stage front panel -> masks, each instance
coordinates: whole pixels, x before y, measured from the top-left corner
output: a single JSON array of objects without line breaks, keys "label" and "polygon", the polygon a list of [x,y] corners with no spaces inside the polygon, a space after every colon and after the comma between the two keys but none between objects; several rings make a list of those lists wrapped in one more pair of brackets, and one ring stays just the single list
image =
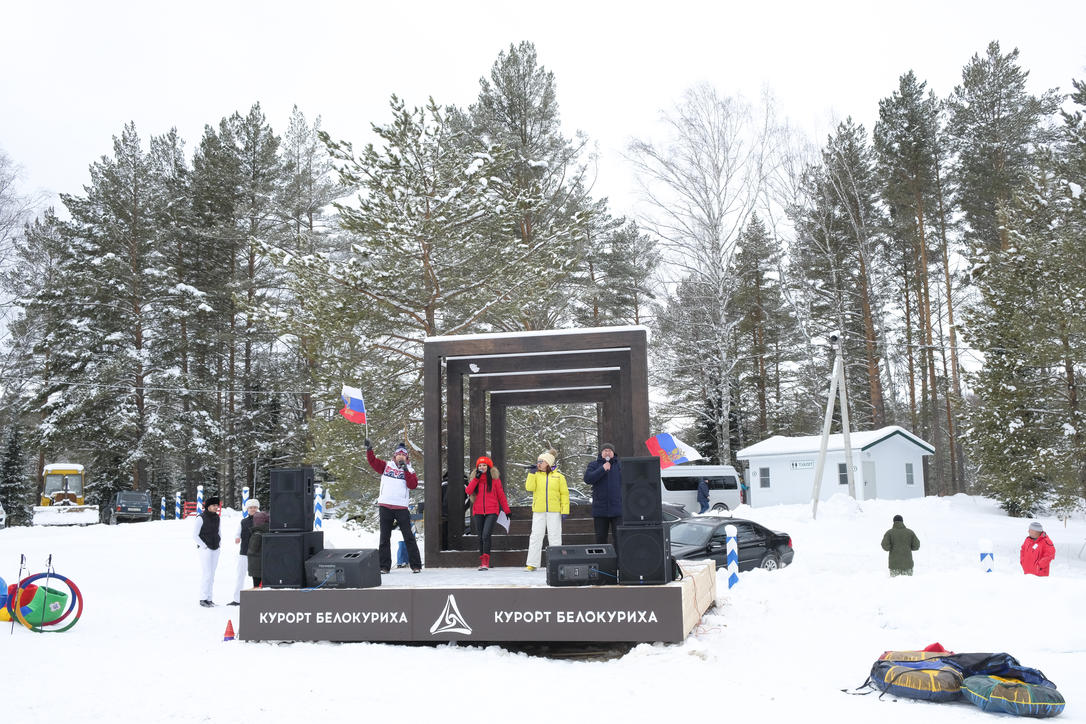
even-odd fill
[{"label": "stage front panel", "polygon": [[239,639],[255,641],[462,641],[493,642],[539,641],[562,642],[678,642],[685,639],[683,585],[679,582],[660,586],[544,587],[495,586],[451,588],[431,587],[310,590],[256,589],[241,592]]}]

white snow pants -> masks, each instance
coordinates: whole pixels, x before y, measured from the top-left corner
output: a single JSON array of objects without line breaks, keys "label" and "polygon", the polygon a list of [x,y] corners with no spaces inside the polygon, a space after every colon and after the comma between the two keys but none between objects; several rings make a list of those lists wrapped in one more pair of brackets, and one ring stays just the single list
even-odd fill
[{"label": "white snow pants", "polygon": [[248,578],[248,556],[244,554],[239,554],[236,572],[236,578],[233,599],[234,602],[240,602],[240,592],[246,585]]},{"label": "white snow pants", "polygon": [[560,512],[545,512],[543,513],[533,513],[527,560],[526,565],[539,568],[541,562],[542,542],[546,533],[549,547],[562,545],[562,518]]},{"label": "white snow pants", "polygon": [[212,596],[214,577],[218,562],[220,553],[220,549],[212,550],[204,546],[198,550],[201,568],[200,600],[212,601]]}]

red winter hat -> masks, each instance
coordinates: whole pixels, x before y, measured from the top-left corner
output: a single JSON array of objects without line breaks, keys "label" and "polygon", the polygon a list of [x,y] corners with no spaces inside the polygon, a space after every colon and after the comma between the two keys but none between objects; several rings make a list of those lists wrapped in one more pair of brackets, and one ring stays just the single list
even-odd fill
[{"label": "red winter hat", "polygon": [[490,458],[485,456],[481,456],[476,460],[475,465],[475,469],[481,464],[486,464],[488,467],[493,468],[494,464]]}]

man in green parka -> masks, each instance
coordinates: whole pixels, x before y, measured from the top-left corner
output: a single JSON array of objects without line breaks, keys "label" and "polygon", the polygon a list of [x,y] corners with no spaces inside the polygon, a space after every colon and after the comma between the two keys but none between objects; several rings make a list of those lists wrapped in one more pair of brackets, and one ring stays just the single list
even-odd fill
[{"label": "man in green parka", "polygon": [[883,537],[881,545],[884,550],[889,552],[889,567],[891,576],[902,575],[912,575],[914,566],[912,552],[918,550],[920,545],[917,537],[913,531],[905,526],[901,515],[894,515],[892,529],[887,530]]}]

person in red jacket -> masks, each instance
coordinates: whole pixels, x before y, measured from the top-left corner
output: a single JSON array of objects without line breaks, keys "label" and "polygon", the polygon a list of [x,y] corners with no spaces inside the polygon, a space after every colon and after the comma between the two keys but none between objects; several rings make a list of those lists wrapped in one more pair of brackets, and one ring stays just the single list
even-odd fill
[{"label": "person in red jacket", "polygon": [[1022,545],[1020,553],[1020,562],[1025,574],[1031,574],[1045,577],[1049,576],[1049,566],[1055,555],[1054,545],[1044,532],[1042,524],[1034,520],[1029,526],[1029,533]]},{"label": "person in red jacket", "polygon": [[499,511],[504,512],[508,517],[510,510],[499,475],[490,458],[483,456],[476,460],[476,471],[466,490],[466,494],[475,496],[472,510],[475,524],[479,534],[480,565],[478,570],[485,571],[489,569],[492,532],[497,520]]}]

